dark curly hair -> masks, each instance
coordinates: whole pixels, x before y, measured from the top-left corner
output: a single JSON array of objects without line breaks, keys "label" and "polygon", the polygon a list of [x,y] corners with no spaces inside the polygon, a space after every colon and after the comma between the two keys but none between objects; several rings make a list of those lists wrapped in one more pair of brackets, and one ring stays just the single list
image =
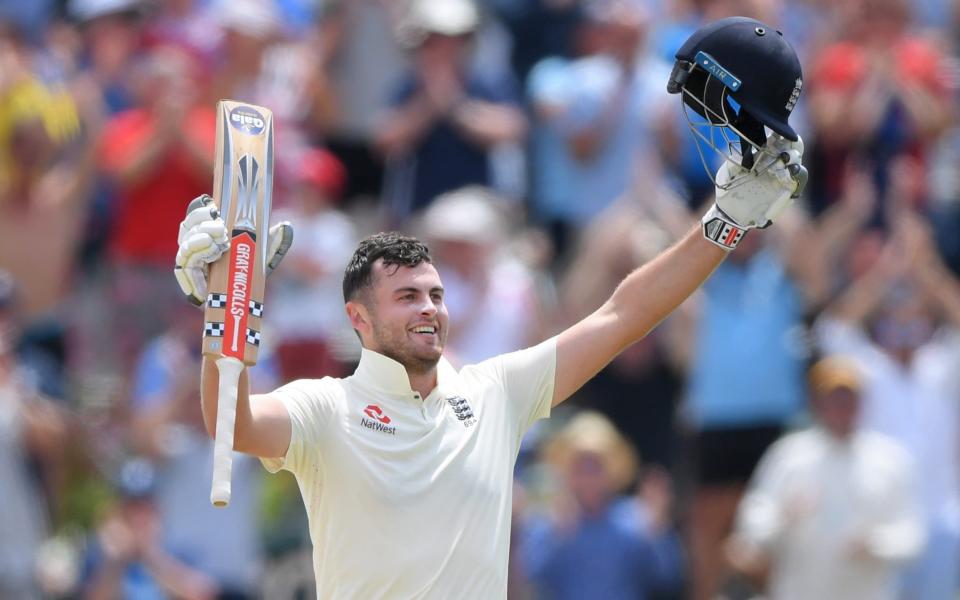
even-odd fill
[{"label": "dark curly hair", "polygon": [[358,294],[372,283],[372,269],[375,262],[382,259],[384,266],[403,267],[414,267],[424,262],[432,263],[428,248],[418,239],[395,232],[381,232],[367,237],[359,244],[345,270],[343,281],[343,293],[345,303],[355,299]]}]

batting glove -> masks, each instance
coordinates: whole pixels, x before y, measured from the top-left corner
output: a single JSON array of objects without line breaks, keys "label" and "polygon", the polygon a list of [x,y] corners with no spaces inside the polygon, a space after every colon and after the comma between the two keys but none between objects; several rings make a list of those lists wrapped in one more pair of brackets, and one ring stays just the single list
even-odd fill
[{"label": "batting glove", "polygon": [[[209,265],[219,259],[229,248],[229,235],[226,226],[210,196],[205,194],[193,200],[188,206],[186,219],[180,224],[178,239],[179,248],[175,260],[174,273],[178,284],[189,301],[198,306],[202,306],[207,297]],[[283,221],[270,228],[267,243],[267,272],[268,276],[280,263],[293,243],[293,227],[289,222]]]},{"label": "batting glove", "polygon": [[703,234],[706,239],[726,250],[733,250],[749,229],[768,227],[802,192],[807,180],[807,171],[801,164],[804,148],[802,140],[790,141],[777,134],[772,134],[759,154],[753,169],[748,170],[727,160],[718,170],[716,178],[716,202],[701,220]]}]

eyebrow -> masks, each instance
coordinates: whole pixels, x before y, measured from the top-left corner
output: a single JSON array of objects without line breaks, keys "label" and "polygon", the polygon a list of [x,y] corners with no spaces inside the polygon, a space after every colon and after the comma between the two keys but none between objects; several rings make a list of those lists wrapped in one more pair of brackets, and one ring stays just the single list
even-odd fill
[{"label": "eyebrow", "polygon": [[[395,289],[393,293],[395,294],[410,293],[410,292],[417,293],[421,291],[419,288],[409,286]],[[441,294],[444,292],[444,288],[441,286],[435,286],[428,291],[431,293],[440,292]]]}]

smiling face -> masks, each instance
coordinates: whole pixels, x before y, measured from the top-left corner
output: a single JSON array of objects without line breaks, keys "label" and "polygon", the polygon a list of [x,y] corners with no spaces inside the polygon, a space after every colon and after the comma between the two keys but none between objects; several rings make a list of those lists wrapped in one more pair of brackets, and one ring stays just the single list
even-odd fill
[{"label": "smiling face", "polygon": [[353,325],[360,335],[363,346],[398,361],[412,374],[424,374],[435,368],[441,356],[447,338],[448,312],[443,300],[443,289],[438,272],[431,263],[423,262],[413,267],[392,265],[385,266],[379,259],[372,267],[373,282],[356,300],[347,303],[347,311]]}]

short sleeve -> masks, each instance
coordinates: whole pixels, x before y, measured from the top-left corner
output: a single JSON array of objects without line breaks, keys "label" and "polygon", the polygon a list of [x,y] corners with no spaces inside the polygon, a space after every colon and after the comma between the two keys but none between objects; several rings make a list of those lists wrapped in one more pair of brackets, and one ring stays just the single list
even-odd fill
[{"label": "short sleeve", "polygon": [[336,410],[337,387],[336,380],[328,377],[320,380],[297,380],[283,386],[272,393],[281,400],[288,412],[291,422],[291,440],[285,458],[261,458],[261,462],[269,472],[275,473],[283,469],[296,474],[302,471],[320,457],[320,443],[323,439],[324,433]]},{"label": "short sleeve", "polygon": [[524,433],[536,420],[549,417],[554,389],[556,362],[556,338],[551,338],[533,347],[492,358],[490,364],[495,368],[503,386],[507,400],[507,410],[512,422],[520,425],[519,434]]}]

